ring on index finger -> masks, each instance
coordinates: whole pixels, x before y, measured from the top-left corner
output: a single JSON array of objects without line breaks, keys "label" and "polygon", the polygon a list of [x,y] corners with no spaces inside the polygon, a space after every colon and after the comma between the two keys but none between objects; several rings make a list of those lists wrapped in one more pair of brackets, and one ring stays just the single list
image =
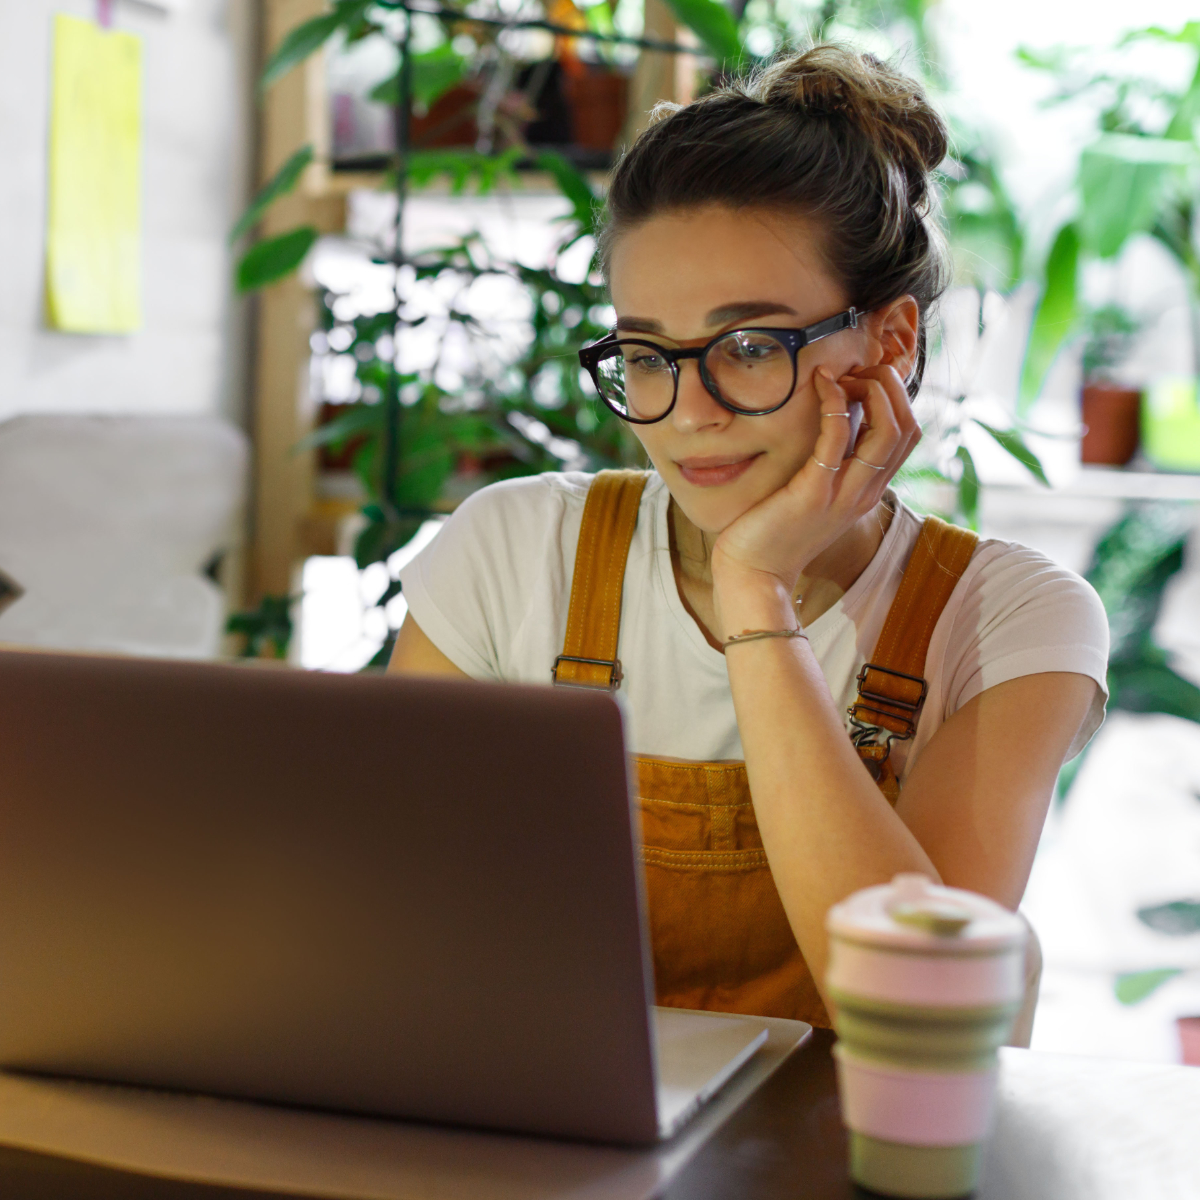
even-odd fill
[{"label": "ring on index finger", "polygon": [[856,454],[852,456],[854,460],[867,467],[875,471],[882,471],[887,469],[887,465],[880,466],[869,462],[863,459]]},{"label": "ring on index finger", "polygon": [[852,414],[847,411],[843,412],[823,412],[820,414],[821,418],[828,417],[842,417],[849,418]]},{"label": "ring on index finger", "polygon": [[811,456],[811,461],[823,469],[836,473],[840,470],[840,466],[833,466],[826,464],[815,458],[815,456]]}]

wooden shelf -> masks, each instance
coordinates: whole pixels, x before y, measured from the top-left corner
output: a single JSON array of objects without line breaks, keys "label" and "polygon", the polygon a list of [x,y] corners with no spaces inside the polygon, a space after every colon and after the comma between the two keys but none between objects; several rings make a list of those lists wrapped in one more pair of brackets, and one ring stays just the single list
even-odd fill
[{"label": "wooden shelf", "polygon": [[[382,190],[386,173],[380,172],[333,170],[327,163],[315,162],[308,168],[303,181],[304,194],[314,199],[344,198],[357,189]],[[492,195],[503,194],[559,195],[559,189],[553,177],[547,172],[535,170],[520,170],[513,178],[500,181]],[[451,181],[443,176],[423,185],[412,187],[409,193],[414,196],[430,195],[451,196]],[[607,189],[610,173],[586,171],[585,175],[595,190],[602,192]],[[475,194],[468,190],[462,195],[471,196]]]},{"label": "wooden shelf", "polygon": [[[317,321],[313,298],[300,279],[293,276],[262,290],[256,300],[256,360],[253,402],[254,492],[249,603],[264,594],[289,594],[299,564],[315,545],[327,551],[348,500],[319,494],[314,452],[295,449],[311,428],[315,415],[309,392],[309,336]],[[299,187],[268,210],[260,230],[267,237],[307,223],[325,234],[344,230],[347,195],[356,189],[381,187],[383,171],[332,171],[332,125],[323,53],[317,53],[266,91],[261,109],[259,178],[264,184],[299,147],[312,143],[316,161],[308,167]],[[646,123],[649,111],[659,100],[690,100],[694,64],[686,57],[649,52],[641,56],[632,78],[626,141]],[[264,56],[298,25],[327,11],[327,0],[262,0]],[[670,42],[680,34],[667,0],[645,0],[646,35]],[[551,195],[559,190],[546,172],[522,171],[500,194]],[[450,180],[442,178],[417,191],[428,195],[449,196]],[[601,190],[607,182],[604,172],[587,172]]]}]

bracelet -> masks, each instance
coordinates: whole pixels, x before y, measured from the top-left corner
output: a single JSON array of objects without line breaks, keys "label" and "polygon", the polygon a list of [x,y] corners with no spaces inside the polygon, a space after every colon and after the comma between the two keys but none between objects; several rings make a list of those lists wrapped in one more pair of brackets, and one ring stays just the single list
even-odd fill
[{"label": "bracelet", "polygon": [[768,630],[747,630],[740,634],[732,636],[723,643],[722,649],[741,642],[746,642],[770,638],[801,638],[807,640],[807,634],[801,629]]}]

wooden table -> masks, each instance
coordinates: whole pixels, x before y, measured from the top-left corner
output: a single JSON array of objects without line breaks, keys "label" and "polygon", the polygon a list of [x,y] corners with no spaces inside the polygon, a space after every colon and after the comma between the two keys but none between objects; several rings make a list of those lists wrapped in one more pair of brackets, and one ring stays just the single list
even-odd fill
[{"label": "wooden table", "polygon": [[[1200,1069],[1005,1051],[997,1126],[979,1200],[1200,1200]],[[839,1117],[830,1034],[819,1031],[737,1110],[671,1181],[661,1200],[828,1200],[867,1196],[847,1180],[846,1136]],[[0,1148],[0,1196],[20,1200],[282,1200],[286,1194],[155,1179],[23,1151]]]}]

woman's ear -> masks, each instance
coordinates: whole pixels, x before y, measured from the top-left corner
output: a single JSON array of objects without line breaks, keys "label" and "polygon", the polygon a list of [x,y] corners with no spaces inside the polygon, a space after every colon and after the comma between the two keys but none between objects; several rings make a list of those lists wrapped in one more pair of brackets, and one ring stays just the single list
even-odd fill
[{"label": "woman's ear", "polygon": [[907,380],[915,367],[917,359],[920,323],[920,312],[916,300],[910,295],[905,295],[875,311],[874,316],[878,322],[876,332],[881,354],[880,363],[894,367],[901,378]]}]

